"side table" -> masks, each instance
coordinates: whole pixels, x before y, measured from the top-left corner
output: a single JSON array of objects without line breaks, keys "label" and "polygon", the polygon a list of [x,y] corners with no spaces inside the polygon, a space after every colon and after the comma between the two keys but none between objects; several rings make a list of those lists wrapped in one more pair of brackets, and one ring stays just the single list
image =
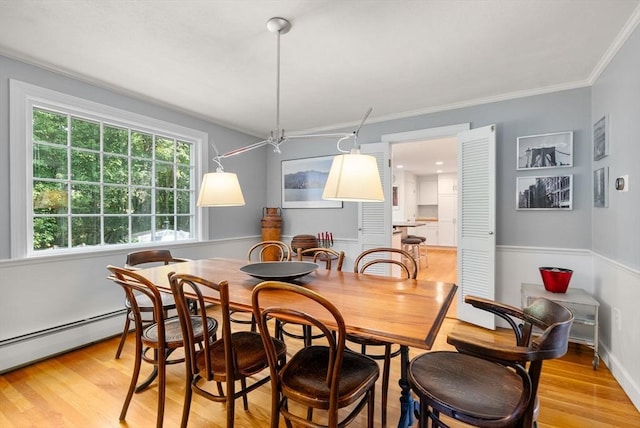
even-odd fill
[{"label": "side table", "polygon": [[554,293],[546,291],[542,285],[521,283],[521,303],[523,307],[529,306],[532,300],[538,297],[543,297],[560,304],[566,307],[572,311],[574,315],[574,320],[571,328],[569,341],[585,345],[594,349],[593,368],[595,371],[599,365],[598,344],[598,316],[599,302],[583,289],[569,287],[566,293]]}]

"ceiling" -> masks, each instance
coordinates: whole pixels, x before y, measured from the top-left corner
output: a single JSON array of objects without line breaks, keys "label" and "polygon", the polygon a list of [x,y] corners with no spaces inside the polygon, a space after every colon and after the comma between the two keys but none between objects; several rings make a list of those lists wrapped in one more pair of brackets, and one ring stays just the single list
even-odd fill
[{"label": "ceiling", "polygon": [[640,20],[640,0],[491,0],[477,1],[455,0],[388,1],[344,0],[306,1],[228,0],[107,0],[4,0],[0,2],[0,54],[51,69],[111,89],[171,107],[259,137],[266,137],[276,124],[276,36],[266,29],[266,21],[274,15],[291,20],[292,30],[281,38],[281,81],[280,124],[289,134],[357,126],[369,107],[374,108],[366,123],[522,96],[590,85]]}]

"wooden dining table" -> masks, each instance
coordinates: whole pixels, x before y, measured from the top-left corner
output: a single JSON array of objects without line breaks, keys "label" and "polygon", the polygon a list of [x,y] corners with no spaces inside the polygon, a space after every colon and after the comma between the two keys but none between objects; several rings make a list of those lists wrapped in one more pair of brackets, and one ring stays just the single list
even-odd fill
[{"label": "wooden dining table", "polygon": [[[409,347],[430,350],[457,291],[456,284],[449,283],[407,279],[319,268],[303,277],[286,281],[305,287],[322,295],[336,306],[343,316],[348,333],[399,345],[401,350],[401,377],[399,381],[401,388],[401,415],[398,427],[408,427],[414,424],[414,403],[406,377],[409,360]],[[263,280],[242,272],[240,268],[247,264],[246,260],[219,258],[211,258],[143,269],[136,272],[156,285],[161,291],[170,292],[168,273],[173,272],[195,275],[216,282],[227,281],[229,285],[229,304],[232,309],[250,311],[252,307],[251,298],[253,288]],[[305,302],[302,298],[298,310],[308,311],[331,327],[333,322],[322,313],[314,314],[314,309],[305,307]],[[209,295],[203,289],[205,300],[210,303],[218,303],[216,297]],[[278,263],[294,263],[290,262],[273,262]]]}]

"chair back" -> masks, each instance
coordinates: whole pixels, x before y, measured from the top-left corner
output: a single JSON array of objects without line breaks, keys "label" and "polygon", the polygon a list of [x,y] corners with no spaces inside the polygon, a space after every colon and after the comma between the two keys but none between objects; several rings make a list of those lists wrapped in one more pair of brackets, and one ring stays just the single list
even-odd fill
[{"label": "chair back", "polygon": [[156,264],[162,264],[166,265],[172,263],[188,261],[187,259],[177,258],[173,257],[170,251],[165,249],[154,249],[150,250],[144,250],[128,253],[127,255],[125,267],[134,267],[143,264],[155,263]]},{"label": "chair back", "polygon": [[288,244],[281,241],[268,240],[262,241],[252,246],[247,253],[248,262],[260,262],[265,260],[265,255],[271,255],[275,254],[276,261],[290,261],[292,256],[292,251]]},{"label": "chair back", "polygon": [[388,274],[384,271],[376,270],[376,268],[380,268],[383,264],[390,265],[394,265],[400,268],[402,276],[411,279],[416,279],[418,271],[418,264],[412,255],[408,252],[402,249],[382,247],[378,247],[365,250],[357,257],[354,263],[354,273],[365,273]]},{"label": "chair back", "polygon": [[336,270],[341,272],[344,261],[345,255],[344,251],[338,251],[330,248],[318,247],[314,248],[298,249],[297,256],[298,260],[302,261],[304,256],[313,256],[313,262],[317,263],[321,261],[325,261],[325,267],[328,271],[332,269],[334,259],[336,263]]},{"label": "chair back", "polygon": [[124,268],[109,265],[107,268],[111,273],[109,278],[122,287],[130,306],[134,321],[136,335],[141,335],[143,327],[150,323],[143,318],[142,312],[149,312],[148,307],[141,309],[140,304],[140,295],[145,296],[151,304],[153,313],[153,319],[158,325],[158,340],[161,341],[159,349],[163,349],[165,337],[164,324],[164,315],[163,302],[161,293],[154,284],[134,271]]},{"label": "chair back", "polygon": [[[277,281],[265,281],[255,287],[252,294],[252,302],[253,310],[267,355],[270,369],[272,387],[273,391],[280,391],[277,360],[275,349],[267,324],[269,319],[276,318],[298,323],[306,323],[320,330],[326,341],[330,356],[325,379],[326,385],[330,392],[329,414],[337,414],[340,371],[345,350],[345,322],[339,310],[330,302],[318,293],[300,286]],[[333,332],[315,316],[309,313],[311,310],[332,319],[332,324],[336,326]],[[298,309],[302,306],[306,308],[306,312]]]},{"label": "chair back", "polygon": [[[227,281],[216,283],[197,276],[187,274],[169,273],[169,279],[176,306],[185,343],[185,357],[188,372],[195,376],[200,374],[209,381],[213,380],[214,374],[211,349],[212,342],[208,340],[200,342],[194,337],[194,321],[196,320],[203,325],[207,325],[207,317],[205,307],[204,294],[219,299],[222,321],[222,333],[226,373],[235,373],[233,358],[229,312],[229,290]],[[198,316],[194,317],[190,309],[194,305],[189,302],[196,302]],[[197,365],[196,358],[198,354],[203,355],[204,365]],[[200,348],[204,351],[199,353]],[[185,297],[189,293],[189,298]],[[233,379],[233,374],[229,377]]]}]

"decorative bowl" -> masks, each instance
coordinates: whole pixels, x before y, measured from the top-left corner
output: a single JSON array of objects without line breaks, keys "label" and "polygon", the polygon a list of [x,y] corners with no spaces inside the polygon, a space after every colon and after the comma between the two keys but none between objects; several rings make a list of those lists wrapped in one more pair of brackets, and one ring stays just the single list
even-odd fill
[{"label": "decorative bowl", "polygon": [[565,293],[568,287],[573,271],[569,269],[556,267],[539,267],[540,272],[545,289],[550,292],[557,293]]},{"label": "decorative bowl", "polygon": [[316,263],[301,261],[285,261],[281,262],[275,261],[261,262],[251,263],[241,267],[240,271],[259,279],[268,280],[288,281],[302,277],[312,272],[320,266]]}]

